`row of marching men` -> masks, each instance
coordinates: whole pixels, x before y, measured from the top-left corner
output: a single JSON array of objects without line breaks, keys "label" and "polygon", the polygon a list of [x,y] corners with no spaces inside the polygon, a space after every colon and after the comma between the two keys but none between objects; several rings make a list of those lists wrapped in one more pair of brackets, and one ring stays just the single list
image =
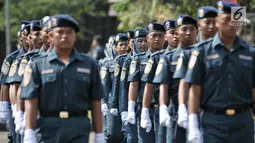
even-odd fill
[{"label": "row of marching men", "polygon": [[[222,125],[216,122],[210,126],[204,126],[203,130],[208,133],[203,135],[199,128],[198,118],[199,110],[188,115],[188,101],[193,105],[199,109],[200,101],[189,101],[189,91],[191,85],[184,77],[194,78],[192,74],[187,75],[185,74],[195,67],[199,53],[196,49],[202,43],[206,43],[218,40],[223,37],[226,33],[235,38],[239,27],[230,26],[230,12],[232,6],[238,7],[237,3],[221,1],[217,3],[217,8],[210,6],[204,6],[199,8],[197,14],[197,19],[187,15],[179,15],[176,20],[167,20],[162,24],[154,22],[148,24],[146,29],[140,29],[130,30],[125,33],[120,33],[115,36],[110,37],[106,47],[106,55],[108,56],[99,62],[100,73],[102,82],[107,93],[107,96],[103,98],[101,109],[103,113],[103,119],[105,142],[110,143],[124,142],[131,143],[184,143],[188,142],[197,143],[203,142],[203,136],[205,143],[216,142],[228,142],[229,138],[228,134],[233,134],[229,129],[223,135],[220,129]],[[201,99],[204,108],[216,101],[209,98],[205,101]],[[216,105],[208,110],[204,110],[217,115],[220,114]],[[216,60],[220,57],[216,53],[212,55],[208,55],[210,60]],[[224,111],[228,101],[220,100],[225,103],[220,111]],[[201,77],[195,80],[209,80]],[[167,42],[168,46],[164,49],[164,42]],[[232,141],[237,142],[241,139],[232,139]],[[212,86],[216,83],[211,83],[205,86]],[[220,63],[212,61],[212,64]]]},{"label": "row of marching men", "polygon": [[21,90],[20,86],[23,79],[24,73],[27,65],[30,60],[39,56],[45,54],[49,53],[52,49],[48,40],[48,34],[50,30],[48,27],[48,23],[49,17],[47,16],[40,20],[35,20],[29,21],[25,20],[20,22],[20,28],[17,34],[17,50],[7,55],[4,60],[2,64],[1,75],[0,79],[1,81],[1,90],[0,113],[0,119],[2,124],[8,123],[9,132],[8,137],[9,142],[14,143],[19,143],[23,142],[23,137],[25,129],[25,125],[24,102],[20,100]]},{"label": "row of marching men", "polygon": [[41,20],[23,21],[21,22],[17,37],[17,50],[6,56],[2,66],[0,79],[1,83],[0,116],[1,123],[9,125],[9,131],[8,138],[10,143],[47,143],[51,142],[60,143],[67,143],[71,142],[84,143],[89,142],[89,137],[91,124],[88,115],[88,110],[92,110],[92,121],[95,134],[94,142],[99,143],[103,142],[102,125],[102,120],[100,120],[102,115],[100,107],[101,105],[101,97],[104,93],[99,74],[96,61],[90,58],[86,54],[78,52],[74,47],[76,39],[76,35],[80,30],[78,22],[70,16],[65,14],[57,14],[52,16],[44,16]]}]

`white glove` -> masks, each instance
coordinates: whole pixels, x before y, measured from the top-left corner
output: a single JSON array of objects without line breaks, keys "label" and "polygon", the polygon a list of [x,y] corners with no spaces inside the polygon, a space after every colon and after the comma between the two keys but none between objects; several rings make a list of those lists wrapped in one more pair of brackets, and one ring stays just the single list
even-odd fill
[{"label": "white glove", "polygon": [[193,113],[189,115],[189,126],[188,141],[191,143],[200,143],[204,142],[202,140],[202,136],[200,131],[198,127],[198,118],[196,114]]},{"label": "white glove", "polygon": [[104,103],[103,105],[102,103],[101,110],[104,116],[106,116],[108,112],[108,108],[107,104]]},{"label": "white glove", "polygon": [[22,127],[20,131],[20,135],[24,135],[26,122],[26,113],[24,113],[23,118]]},{"label": "white glove", "polygon": [[177,122],[179,126],[184,128],[187,129],[188,123],[188,115],[187,110],[185,104],[180,104],[178,110],[178,121]]},{"label": "white glove", "polygon": [[5,101],[3,101],[1,105],[0,114],[0,118],[2,123],[7,123],[9,119],[9,115],[10,113],[9,110],[10,112],[9,106],[9,102]]},{"label": "white glove", "polygon": [[142,128],[146,129],[147,134],[149,131],[150,133],[151,127],[152,129],[152,125],[149,115],[149,109],[147,108],[142,108],[141,117],[141,123],[140,124]]},{"label": "white glove", "polygon": [[128,124],[127,120],[128,112],[127,111],[123,111],[122,113],[121,111],[121,119],[125,126],[126,125]]},{"label": "white glove", "polygon": [[102,133],[96,133],[95,136],[94,143],[104,143],[104,134]]},{"label": "white glove", "polygon": [[118,109],[116,108],[112,108],[111,110],[110,108],[110,113],[115,116],[118,116]]},{"label": "white glove", "polygon": [[133,101],[128,101],[128,110],[127,121],[131,124],[135,124],[136,120],[135,113],[135,102]]},{"label": "white glove", "polygon": [[35,132],[34,133],[33,129],[26,129],[25,132],[24,136],[23,143],[36,143]]},{"label": "white glove", "polygon": [[172,126],[171,123],[171,118],[168,113],[168,109],[166,105],[161,105],[159,108],[159,118],[160,122],[159,120],[161,126],[171,127]]},{"label": "white glove", "polygon": [[5,124],[5,121],[3,119],[3,114],[1,114],[2,111],[3,101],[0,101],[0,122],[1,124]]},{"label": "white glove", "polygon": [[23,115],[24,113],[22,111],[18,111],[16,114],[14,122],[15,124],[15,131],[16,133],[20,133],[20,132],[22,128],[23,120],[24,120]]},{"label": "white glove", "polygon": [[16,104],[12,104],[11,107],[12,105],[12,117],[15,118],[17,110]]}]

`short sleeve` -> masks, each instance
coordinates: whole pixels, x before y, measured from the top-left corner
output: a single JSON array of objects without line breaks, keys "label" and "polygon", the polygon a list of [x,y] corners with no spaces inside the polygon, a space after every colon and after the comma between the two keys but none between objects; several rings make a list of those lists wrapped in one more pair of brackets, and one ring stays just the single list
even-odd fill
[{"label": "short sleeve", "polygon": [[89,94],[91,100],[101,100],[103,96],[104,97],[105,97],[105,93],[101,80],[98,69],[98,66],[96,62],[94,62],[92,66],[92,70],[93,72],[91,80],[92,80],[91,83],[91,87],[90,90],[91,88],[90,96]]},{"label": "short sleeve", "polygon": [[24,77],[21,84],[21,99],[25,99],[38,98],[39,96],[40,88],[41,86],[40,73],[38,69],[35,61],[31,61],[33,62],[29,62],[25,70]]},{"label": "short sleeve", "polygon": [[173,78],[176,79],[180,79],[185,78],[186,72],[187,72],[187,68],[189,60],[189,58],[187,54],[184,54],[184,52],[182,53],[181,54],[177,62],[176,71],[174,73]]},{"label": "short sleeve", "polygon": [[166,60],[163,56],[160,60],[158,65],[156,71],[153,81],[153,83],[166,84],[168,84],[172,77],[169,77],[168,65]]},{"label": "short sleeve", "polygon": [[195,49],[192,53],[191,57],[189,61],[187,74],[186,74],[185,78],[185,82],[193,84],[196,84],[201,85],[203,81],[202,81],[205,71],[205,67],[204,65],[202,55],[203,57],[203,52],[196,50]]},{"label": "short sleeve", "polygon": [[157,66],[157,62],[156,61],[152,56],[148,61],[145,68],[143,75],[141,80],[145,82],[152,83],[153,81],[153,80]]},{"label": "short sleeve", "polygon": [[138,63],[137,59],[133,59],[131,62],[130,68],[129,71],[128,81],[132,82],[139,81],[140,81],[140,75],[141,77],[139,70],[139,61]]}]

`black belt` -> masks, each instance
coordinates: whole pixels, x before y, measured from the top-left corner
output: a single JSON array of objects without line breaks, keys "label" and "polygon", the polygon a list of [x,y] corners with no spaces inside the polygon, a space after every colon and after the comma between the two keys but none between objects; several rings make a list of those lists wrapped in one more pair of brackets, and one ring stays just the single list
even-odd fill
[{"label": "black belt", "polygon": [[218,114],[225,114],[230,116],[244,112],[250,109],[250,106],[247,105],[246,107],[246,105],[241,107],[235,108],[220,108],[206,107],[202,108],[204,111],[213,113]]},{"label": "black belt", "polygon": [[78,117],[87,116],[87,111],[41,111],[39,112],[41,117],[56,117],[63,118]]}]

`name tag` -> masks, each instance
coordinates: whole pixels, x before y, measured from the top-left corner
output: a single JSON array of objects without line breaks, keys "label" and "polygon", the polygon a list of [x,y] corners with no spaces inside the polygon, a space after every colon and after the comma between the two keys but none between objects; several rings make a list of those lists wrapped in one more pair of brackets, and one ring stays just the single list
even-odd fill
[{"label": "name tag", "polygon": [[48,69],[46,70],[42,70],[41,74],[47,74],[54,73],[54,70],[52,69]]},{"label": "name tag", "polygon": [[146,65],[148,63],[146,62],[141,62],[141,65]]},{"label": "name tag", "polygon": [[216,59],[220,57],[219,56],[218,54],[214,54],[212,55],[208,55],[207,58],[208,60],[212,59]]},{"label": "name tag", "polygon": [[77,68],[77,72],[84,73],[88,73],[88,74],[92,71],[90,69],[86,68]]},{"label": "name tag", "polygon": [[239,55],[239,58],[245,60],[252,61],[253,60],[251,56],[241,55]]},{"label": "name tag", "polygon": [[177,61],[173,62],[171,62],[170,65],[177,65]]}]

